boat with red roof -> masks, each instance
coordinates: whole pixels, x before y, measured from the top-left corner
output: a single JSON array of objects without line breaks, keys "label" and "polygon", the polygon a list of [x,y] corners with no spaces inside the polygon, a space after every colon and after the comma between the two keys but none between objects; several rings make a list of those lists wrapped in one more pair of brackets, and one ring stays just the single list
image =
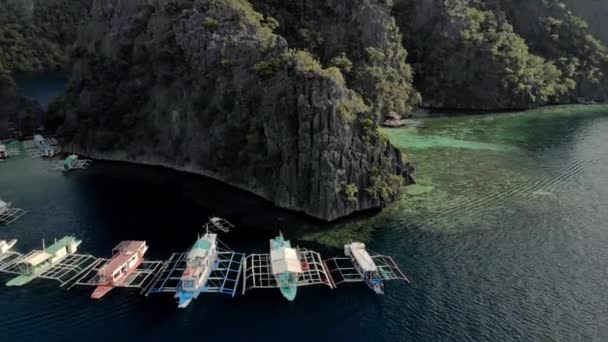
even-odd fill
[{"label": "boat with red roof", "polygon": [[113,257],[104,265],[98,271],[98,285],[91,296],[94,299],[100,299],[114,288],[122,286],[130,275],[137,269],[144,259],[144,255],[148,249],[148,247],[145,241],[123,241],[113,249]]}]

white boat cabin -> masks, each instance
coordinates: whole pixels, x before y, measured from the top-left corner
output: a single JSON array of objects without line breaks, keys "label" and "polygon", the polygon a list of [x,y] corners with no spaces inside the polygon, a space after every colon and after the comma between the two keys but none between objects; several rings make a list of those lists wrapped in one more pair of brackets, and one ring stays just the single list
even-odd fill
[{"label": "white boat cabin", "polygon": [[349,256],[360,269],[364,272],[377,272],[377,267],[375,263],[367,251],[365,244],[358,242],[354,242],[344,246],[344,251],[345,255]]},{"label": "white boat cabin", "polygon": [[271,260],[271,266],[273,275],[276,275],[284,273],[302,273],[302,269],[300,260],[295,249],[291,248],[281,247],[282,248],[272,249],[270,254]]}]

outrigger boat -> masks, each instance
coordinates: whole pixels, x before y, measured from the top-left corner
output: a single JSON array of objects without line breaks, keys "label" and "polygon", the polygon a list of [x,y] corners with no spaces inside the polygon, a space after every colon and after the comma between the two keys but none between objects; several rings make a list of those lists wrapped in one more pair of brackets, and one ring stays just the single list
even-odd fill
[{"label": "outrigger boat", "polygon": [[368,250],[364,244],[360,242],[352,242],[343,246],[346,257],[336,257],[325,261],[335,285],[352,282],[363,282],[372,290],[377,294],[384,294],[384,281],[397,280],[401,280],[409,284],[410,280],[408,278],[399,267],[392,257],[384,255]]},{"label": "outrigger boat", "polygon": [[33,140],[35,145],[40,151],[43,157],[47,157],[51,158],[54,157],[56,152],[52,145],[41,135],[37,134],[36,136],[35,134]]},{"label": "outrigger boat", "polygon": [[59,264],[65,258],[76,253],[78,247],[82,241],[70,236],[66,236],[52,245],[46,248],[43,240],[43,250],[34,251],[25,256],[19,261],[17,265],[20,275],[6,283],[7,286],[21,286],[25,285],[41,275],[55,265]]},{"label": "outrigger boat", "polygon": [[5,254],[8,253],[17,242],[17,240],[15,239],[13,239],[8,241],[4,240],[0,240],[0,257]]},{"label": "outrigger boat", "polygon": [[346,256],[350,257],[355,267],[363,277],[364,283],[377,294],[384,294],[384,284],[382,278],[378,272],[378,268],[372,258],[367,251],[365,244],[358,242],[354,242],[344,246],[344,252]]},{"label": "outrigger boat", "polygon": [[72,169],[77,161],[78,161],[78,155],[74,154],[70,154],[63,162],[63,171],[68,171]]},{"label": "outrigger boat", "polygon": [[296,249],[292,248],[289,240],[285,240],[281,232],[275,239],[270,239],[270,253],[272,273],[282,294],[287,300],[292,301],[296,298],[298,283],[298,278],[302,271],[302,266],[297,253]]},{"label": "outrigger boat", "polygon": [[192,300],[197,298],[205,286],[218,257],[217,244],[217,234],[207,232],[204,236],[199,238],[188,253],[186,260],[186,268],[181,277],[179,285],[175,295],[178,300],[178,308],[185,308],[190,304]]},{"label": "outrigger boat", "polygon": [[127,279],[139,266],[143,261],[144,255],[148,249],[145,241],[123,241],[113,249],[113,257],[103,266],[98,271],[98,282],[96,288],[91,296],[94,299],[100,299],[108,293],[114,288],[123,285]]}]

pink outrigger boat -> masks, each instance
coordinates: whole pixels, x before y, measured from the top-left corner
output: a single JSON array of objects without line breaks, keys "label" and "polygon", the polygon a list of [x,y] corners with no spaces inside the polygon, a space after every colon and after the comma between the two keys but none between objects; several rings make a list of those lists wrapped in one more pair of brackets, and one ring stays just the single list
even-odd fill
[{"label": "pink outrigger boat", "polygon": [[144,255],[148,248],[145,241],[123,241],[113,249],[113,257],[103,266],[98,270],[99,284],[90,297],[94,299],[100,299],[114,288],[122,286],[127,278],[137,269],[144,259]]}]

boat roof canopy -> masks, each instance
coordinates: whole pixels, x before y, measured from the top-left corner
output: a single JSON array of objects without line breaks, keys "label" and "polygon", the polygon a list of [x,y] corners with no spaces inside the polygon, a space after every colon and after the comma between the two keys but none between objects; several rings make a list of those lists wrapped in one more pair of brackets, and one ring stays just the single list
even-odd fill
[{"label": "boat roof canopy", "polygon": [[204,258],[208,253],[212,246],[215,242],[217,234],[213,234],[207,233],[203,237],[198,239],[197,241],[193,246],[188,255],[187,259],[190,260],[197,258]]},{"label": "boat roof canopy", "polygon": [[296,250],[292,248],[284,248],[280,248],[271,250],[271,255],[272,273],[275,275],[288,272],[291,273],[301,273],[302,271],[301,264],[297,254]]},{"label": "boat roof canopy", "polygon": [[52,244],[51,246],[47,247],[45,251],[50,254],[55,254],[59,251],[67,247],[68,245],[73,244],[78,244],[81,242],[77,240],[72,236],[66,236]]},{"label": "boat roof canopy", "polygon": [[112,276],[116,271],[120,270],[123,265],[127,263],[132,256],[137,252],[139,248],[143,247],[145,245],[145,241],[121,241],[113,250],[115,254],[109,261],[98,270],[98,274],[106,276]]},{"label": "boat roof canopy", "polygon": [[36,251],[26,258],[19,263],[23,264],[27,264],[34,267],[39,265],[43,263],[52,257],[52,255],[44,251]]},{"label": "boat roof canopy", "polygon": [[142,241],[127,240],[121,242],[116,246],[113,248],[113,252],[117,252],[129,254],[127,253],[133,253],[137,252],[137,250],[144,246],[146,242]]},{"label": "boat roof canopy", "polygon": [[347,247],[349,247],[352,255],[357,263],[364,271],[368,272],[372,272],[377,271],[377,267],[375,263],[367,251],[365,244],[356,242],[351,244]]}]

